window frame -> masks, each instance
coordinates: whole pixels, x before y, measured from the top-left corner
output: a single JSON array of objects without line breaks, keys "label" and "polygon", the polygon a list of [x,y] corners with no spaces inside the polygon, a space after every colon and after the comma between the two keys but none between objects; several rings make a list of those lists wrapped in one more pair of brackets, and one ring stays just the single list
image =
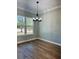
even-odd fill
[{"label": "window frame", "polygon": [[33,24],[33,30],[32,28],[33,32],[32,34],[27,34],[27,18],[33,18],[31,17],[24,16],[20,15],[16,15],[19,16],[25,17],[24,18],[24,34],[20,35],[17,34],[17,36],[21,36],[30,35],[34,35],[34,21]]}]

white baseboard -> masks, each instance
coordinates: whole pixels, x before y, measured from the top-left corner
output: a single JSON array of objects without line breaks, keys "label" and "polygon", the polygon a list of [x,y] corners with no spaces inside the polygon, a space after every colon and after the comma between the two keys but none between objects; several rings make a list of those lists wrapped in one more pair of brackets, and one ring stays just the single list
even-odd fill
[{"label": "white baseboard", "polygon": [[61,46],[61,44],[54,42],[41,38],[32,38],[32,39],[20,41],[21,42],[17,42],[17,44],[21,44],[22,43],[31,41],[36,40],[43,40],[43,41],[51,43],[56,45]]},{"label": "white baseboard", "polygon": [[61,44],[51,41],[41,38],[34,38],[32,39],[37,39],[42,40],[46,42],[48,42],[56,45],[61,46]]},{"label": "white baseboard", "polygon": [[51,43],[56,45],[61,46],[61,44],[51,41],[45,39],[41,39],[39,40],[43,40],[43,41]]},{"label": "white baseboard", "polygon": [[30,40],[25,40],[17,42],[17,44],[19,44],[32,41],[37,39],[28,39]]}]

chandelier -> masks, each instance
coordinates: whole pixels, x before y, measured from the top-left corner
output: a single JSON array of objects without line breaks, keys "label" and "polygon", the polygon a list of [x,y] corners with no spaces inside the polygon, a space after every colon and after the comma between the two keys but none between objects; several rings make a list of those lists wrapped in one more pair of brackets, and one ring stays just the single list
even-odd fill
[{"label": "chandelier", "polygon": [[36,1],[37,6],[37,10],[36,17],[32,19],[34,20],[32,21],[36,21],[41,22],[41,18],[39,18],[38,9],[38,7],[39,1]]}]

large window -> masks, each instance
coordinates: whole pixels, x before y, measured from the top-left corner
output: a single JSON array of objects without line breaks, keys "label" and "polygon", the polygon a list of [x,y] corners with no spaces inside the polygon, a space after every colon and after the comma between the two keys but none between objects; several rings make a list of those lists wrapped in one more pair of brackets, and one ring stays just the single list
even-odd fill
[{"label": "large window", "polygon": [[29,34],[33,34],[33,22],[32,18],[23,16],[17,16],[17,35],[22,35]]}]

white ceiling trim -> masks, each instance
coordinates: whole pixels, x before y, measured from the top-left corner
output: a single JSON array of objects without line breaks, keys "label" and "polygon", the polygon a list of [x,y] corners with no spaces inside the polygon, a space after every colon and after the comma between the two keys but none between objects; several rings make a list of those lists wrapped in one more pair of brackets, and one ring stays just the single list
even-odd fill
[{"label": "white ceiling trim", "polygon": [[61,5],[54,7],[46,10],[40,13],[40,14],[49,12],[50,11],[57,10],[55,9],[61,8]]},{"label": "white ceiling trim", "polygon": [[22,8],[18,7],[17,8],[24,11],[29,12],[33,14],[34,14],[32,11],[26,10]]},{"label": "white ceiling trim", "polygon": [[[43,14],[49,12],[53,10],[55,10],[62,7],[61,6],[60,4],[59,6],[58,6],[51,8],[39,13],[39,14]],[[24,11],[29,12],[33,14],[36,14],[31,11],[27,10],[26,10],[22,8],[16,7],[19,9]]]}]

